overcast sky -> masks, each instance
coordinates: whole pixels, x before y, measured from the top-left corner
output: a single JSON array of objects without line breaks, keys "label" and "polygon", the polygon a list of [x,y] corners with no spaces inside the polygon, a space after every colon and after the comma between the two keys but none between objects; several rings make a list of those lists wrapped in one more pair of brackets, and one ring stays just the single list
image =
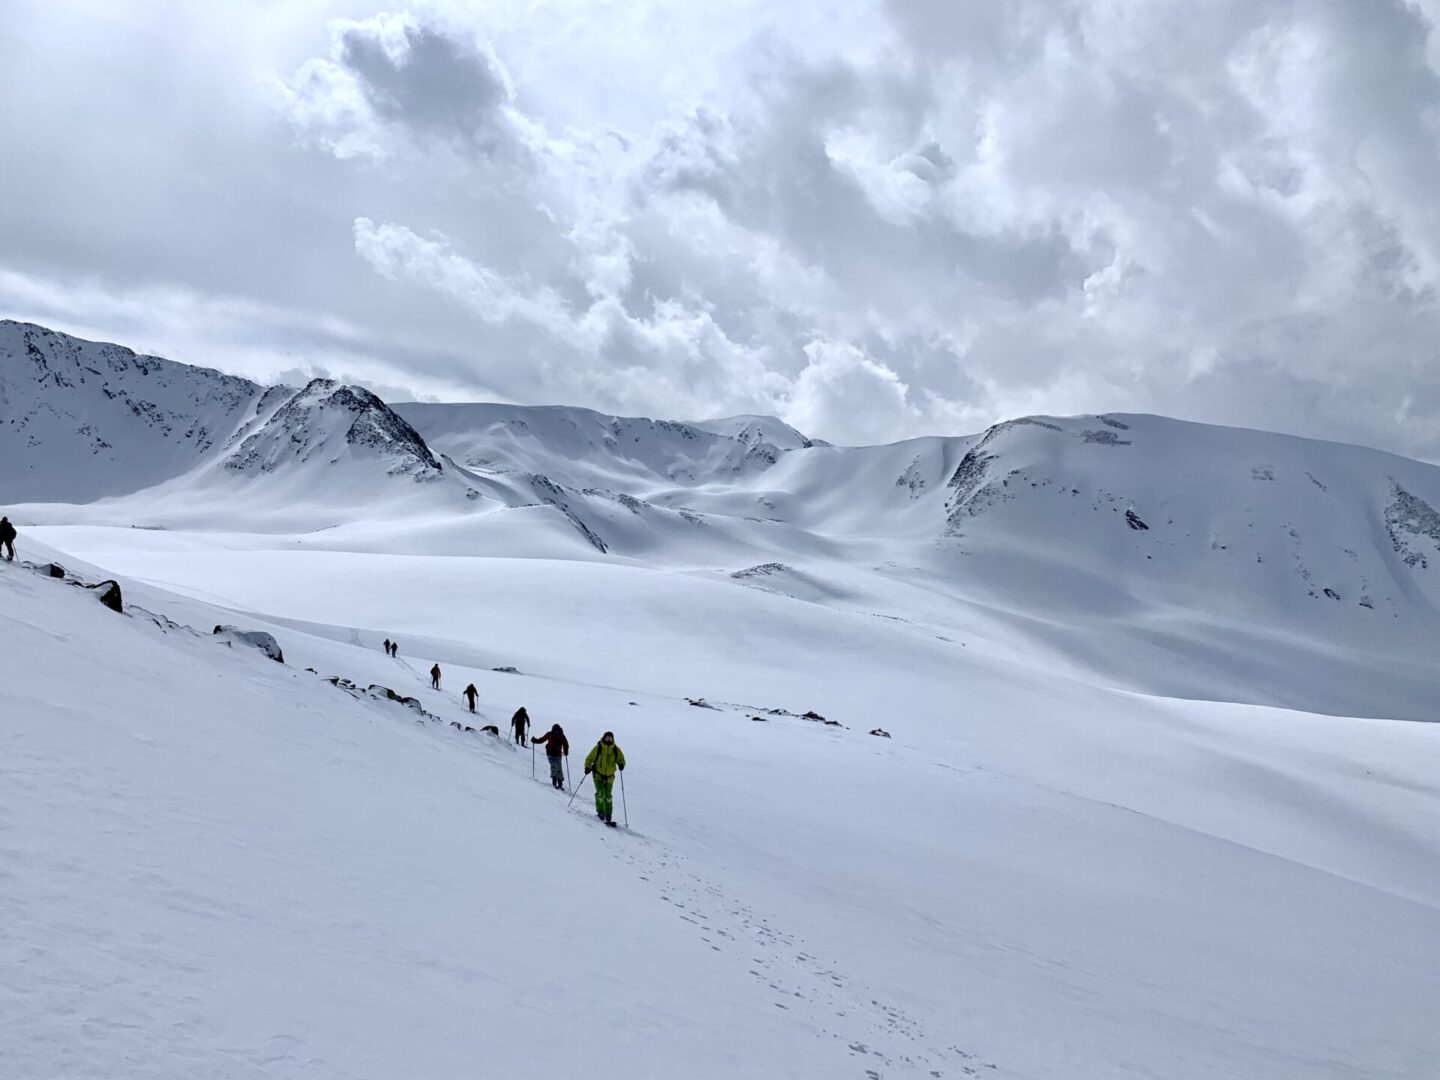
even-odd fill
[{"label": "overcast sky", "polygon": [[368,1],[7,0],[0,24],[0,313],[271,381],[321,372],[361,380],[386,396],[577,404],[620,413],[685,418],[763,411],[837,443],[976,431],[1010,415],[1134,410],[1355,441],[1440,460],[1440,0],[729,0],[725,3],[551,0]]}]

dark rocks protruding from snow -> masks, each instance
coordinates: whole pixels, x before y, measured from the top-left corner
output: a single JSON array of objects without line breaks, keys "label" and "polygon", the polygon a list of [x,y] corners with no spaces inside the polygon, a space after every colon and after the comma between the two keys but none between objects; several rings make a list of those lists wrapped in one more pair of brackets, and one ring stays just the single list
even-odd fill
[{"label": "dark rocks protruding from snow", "polygon": [[261,631],[246,631],[233,626],[217,625],[212,632],[214,636],[220,636],[228,646],[237,644],[258,649],[269,658],[279,663],[284,663],[283,653],[275,638],[270,633]]},{"label": "dark rocks protruding from snow", "polygon": [[743,580],[787,573],[791,572],[791,568],[785,564],[777,562],[770,562],[753,566],[733,572],[729,575],[732,579]]},{"label": "dark rocks protruding from snow", "polygon": [[521,674],[515,666],[504,666],[494,667],[491,669],[493,672],[510,674]]},{"label": "dark rocks protruding from snow", "polygon": [[571,505],[568,491],[542,474],[532,474],[529,479],[530,486],[542,503],[553,506],[562,513],[589,543],[603,554],[609,550],[605,542],[579,515]]},{"label": "dark rocks protruding from snow", "polygon": [[868,734],[879,737],[890,739],[891,737],[890,733],[881,728],[877,728],[870,731]]},{"label": "dark rocks protruding from snow", "polygon": [[327,379],[315,379],[292,397],[234,450],[224,465],[229,470],[246,473],[269,473],[289,462],[305,462],[315,457],[330,461],[343,446],[372,452],[386,459],[389,475],[408,475],[417,480],[437,479],[443,468],[421,436],[410,425],[371,392],[361,387],[342,385]]},{"label": "dark rocks protruding from snow", "polygon": [[104,606],[117,613],[124,613],[122,593],[120,585],[113,579],[88,587],[96,593],[97,598]]},{"label": "dark rocks protruding from snow", "polygon": [[694,699],[686,698],[687,703],[693,707],[715,710],[716,706],[709,704],[703,697]]},{"label": "dark rocks protruding from snow", "polygon": [[484,733],[498,737],[500,733],[497,725],[485,725],[480,730]]},{"label": "dark rocks protruding from snow", "polygon": [[1132,444],[1130,440],[1123,440],[1112,431],[1095,429],[1097,430],[1087,430],[1082,433],[1082,440],[1086,443],[1091,444],[1113,446],[1127,446]]},{"label": "dark rocks protruding from snow", "polygon": [[1429,565],[1429,558],[1423,548],[1416,546],[1415,541],[1427,537],[1440,552],[1440,513],[1422,499],[1410,493],[1392,480],[1392,498],[1385,510],[1385,521],[1393,549],[1406,565],[1413,569],[1426,569]]},{"label": "dark rocks protruding from snow", "polygon": [[1149,527],[1136,513],[1133,509],[1127,509],[1125,516],[1126,521],[1128,525],[1132,530],[1143,531],[1148,531]]},{"label": "dark rocks protruding from snow", "polygon": [[749,719],[753,722],[768,722],[768,719],[765,717],[752,715]]},{"label": "dark rocks protruding from snow", "polygon": [[808,720],[824,722],[826,718],[822,715],[812,710],[801,714],[802,718]]},{"label": "dark rocks protruding from snow", "polygon": [[58,579],[65,579],[66,573],[64,567],[54,562],[42,565],[39,569],[41,573],[48,577]]}]

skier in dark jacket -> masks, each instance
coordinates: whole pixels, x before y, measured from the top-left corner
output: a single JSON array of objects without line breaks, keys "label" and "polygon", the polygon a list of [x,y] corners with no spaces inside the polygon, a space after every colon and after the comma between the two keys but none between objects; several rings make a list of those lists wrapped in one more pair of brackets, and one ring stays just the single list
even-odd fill
[{"label": "skier in dark jacket", "polygon": [[476,700],[478,695],[478,691],[473,683],[470,683],[463,692],[463,695],[467,701],[468,707],[468,711],[472,713],[476,713]]},{"label": "skier in dark jacket", "polygon": [[436,689],[440,689],[441,674],[441,670],[437,662],[430,671],[432,682],[432,688]]},{"label": "skier in dark jacket", "polygon": [[8,560],[13,561],[15,557],[14,541],[17,535],[16,529],[7,517],[0,516],[0,549],[4,549]]},{"label": "skier in dark jacket", "polygon": [[531,721],[525,708],[520,707],[512,718],[511,724],[513,729],[515,742],[522,747],[526,744],[526,731]]},{"label": "skier in dark jacket", "polygon": [[387,657],[390,655],[391,643],[389,639],[386,639],[383,643],[383,650]]},{"label": "skier in dark jacket", "polygon": [[565,790],[564,758],[568,757],[569,744],[561,726],[557,722],[548,733],[532,740],[532,744],[543,744],[546,748],[546,755],[550,766],[552,786],[558,790]]},{"label": "skier in dark jacket", "polygon": [[615,741],[613,732],[607,731],[586,757],[584,768],[587,775],[594,773],[596,815],[613,827],[613,785],[617,771],[623,771],[625,767],[625,756]]}]

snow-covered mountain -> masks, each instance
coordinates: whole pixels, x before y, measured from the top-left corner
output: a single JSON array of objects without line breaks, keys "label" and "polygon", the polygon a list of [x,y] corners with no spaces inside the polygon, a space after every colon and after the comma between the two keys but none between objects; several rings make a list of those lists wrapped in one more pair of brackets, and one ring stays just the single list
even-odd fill
[{"label": "snow-covered mountain", "polygon": [[[271,388],[7,323],[0,394],[24,408],[5,415],[6,452],[26,465],[0,476],[0,496],[29,521],[82,525],[132,524],[205,534],[239,527],[343,550],[384,551],[400,541],[410,553],[626,561],[668,572],[679,569],[810,602],[925,622],[941,633],[985,634],[1026,641],[1038,657],[1148,691],[1384,715],[1431,716],[1437,689],[1431,643],[1440,633],[1440,468],[1362,448],[1148,416],[1024,417],[972,436],[922,438],[886,446],[838,447],[816,442],[773,418],[747,416],[691,423],[610,416],[579,408],[470,404],[385,404],[368,391],[318,380],[301,389]],[[82,467],[102,438],[104,468]]]},{"label": "snow-covered mountain", "polygon": [[248,431],[224,457],[224,468],[248,475],[270,473],[280,469],[300,467],[313,460],[335,465],[358,454],[381,459],[387,474],[426,478],[437,478],[442,468],[421,437],[371,392],[362,388],[338,385],[334,380],[316,379],[299,391],[289,395],[281,387],[279,408]]},{"label": "snow-covered mountain", "polygon": [[0,501],[82,502],[134,491],[168,480],[218,453],[265,392],[248,380],[137,353],[117,345],[92,343],[34,325],[0,319],[0,480]]},{"label": "snow-covered mountain", "polygon": [[[22,327],[4,339],[0,506],[19,526],[19,561],[0,564],[0,1059],[15,1076],[344,1078],[558,1075],[580,1064],[595,1079],[753,1076],[867,1080],[1144,1076],[1168,1080],[1431,1077],[1440,1069],[1440,788],[1435,779],[1437,674],[1438,470],[1371,450],[1142,416],[1030,417],[977,434],[870,447],[827,447],[764,417],[689,424],[500,405],[388,405],[354,386],[259,387]],[[523,704],[539,730],[559,721],[570,737],[575,801],[531,779],[531,754],[484,731]],[[633,833],[595,821],[581,756],[608,729],[628,755],[617,808]],[[120,582],[125,613],[104,608],[76,579]],[[465,712],[458,691],[474,683],[479,712]]]}]

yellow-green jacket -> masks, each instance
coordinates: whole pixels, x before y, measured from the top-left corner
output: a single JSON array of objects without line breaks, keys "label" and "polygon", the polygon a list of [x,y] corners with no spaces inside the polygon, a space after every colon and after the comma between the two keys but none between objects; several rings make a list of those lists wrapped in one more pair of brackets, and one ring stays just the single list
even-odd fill
[{"label": "yellow-green jacket", "polygon": [[613,779],[618,768],[623,769],[625,765],[625,757],[618,744],[607,745],[602,741],[593,748],[586,757],[584,764],[587,771],[593,770],[596,776]]}]

